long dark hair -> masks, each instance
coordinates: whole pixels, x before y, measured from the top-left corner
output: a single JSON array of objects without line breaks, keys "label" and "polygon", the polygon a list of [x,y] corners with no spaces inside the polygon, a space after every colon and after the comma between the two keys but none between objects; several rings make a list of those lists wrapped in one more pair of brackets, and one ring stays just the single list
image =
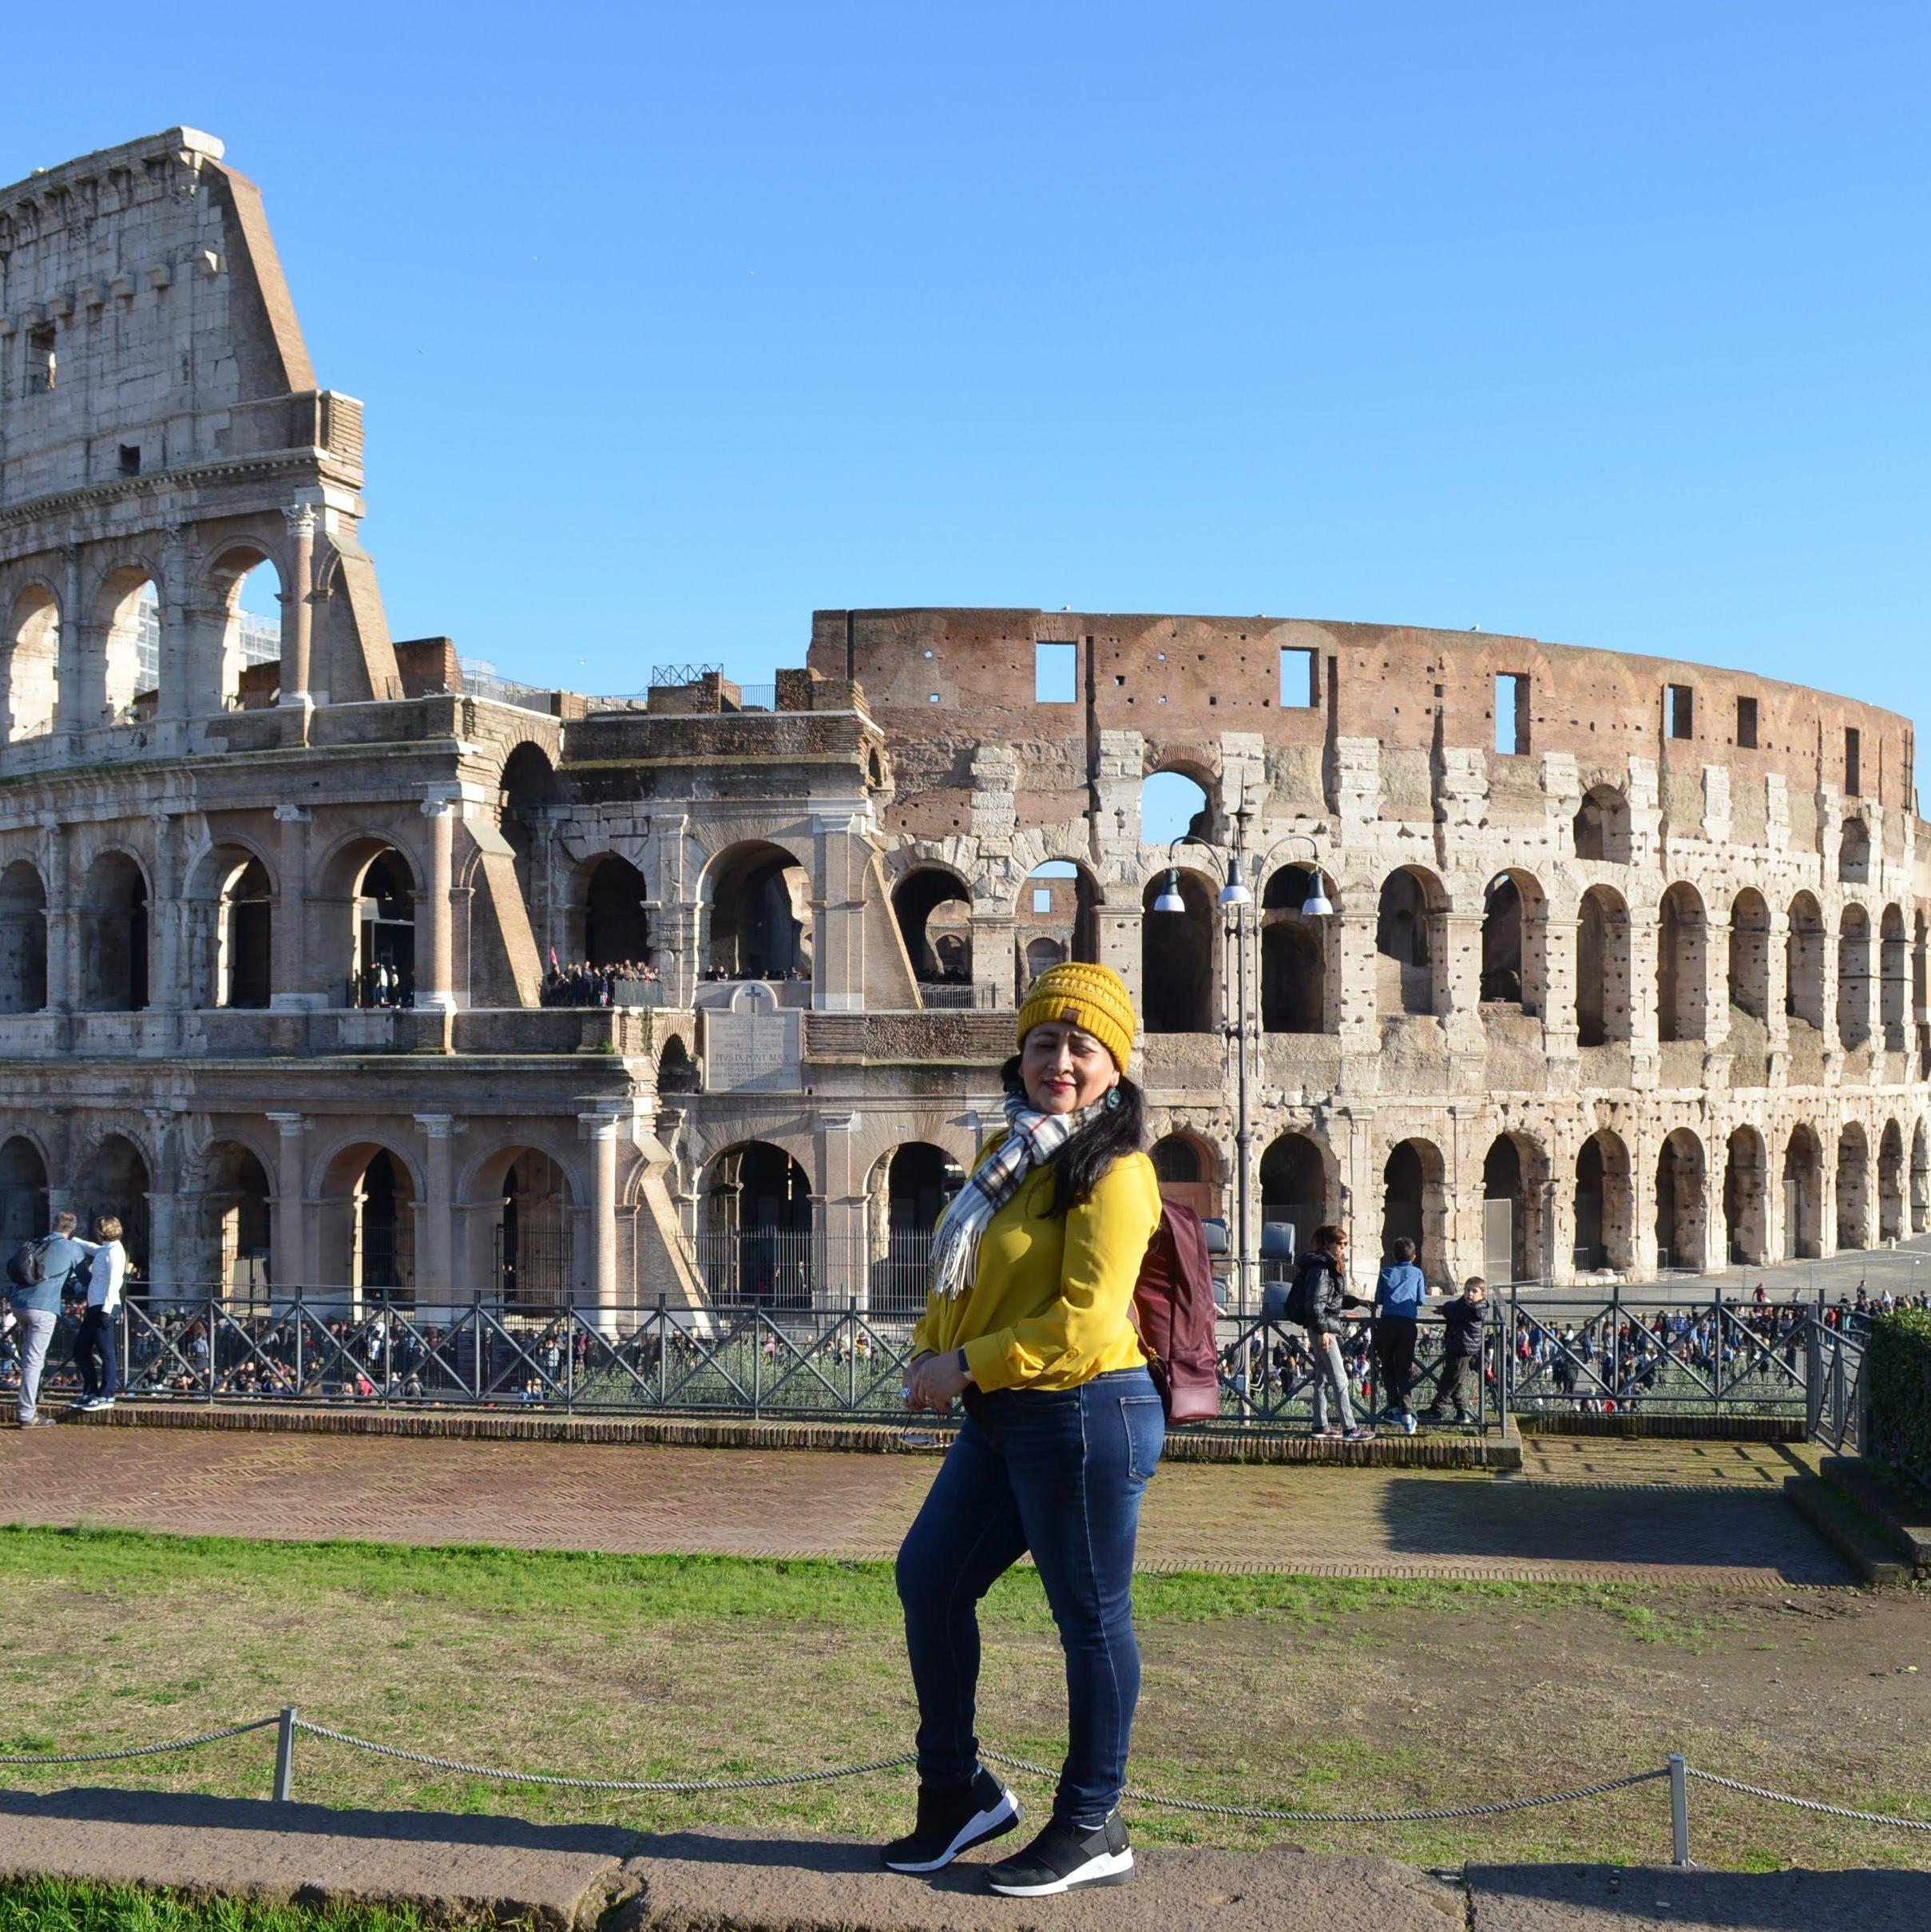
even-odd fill
[{"label": "long dark hair", "polygon": [[[1117,1108],[1104,1110],[1069,1138],[1054,1161],[1055,1182],[1048,1216],[1061,1219],[1072,1209],[1089,1199],[1100,1180],[1116,1159],[1141,1149],[1144,1131],[1144,1109],[1141,1089],[1123,1074],[1114,1090],[1120,1101]],[[1021,1056],[1016,1053],[1001,1067],[1001,1079],[1006,1091],[1025,1097]]]}]

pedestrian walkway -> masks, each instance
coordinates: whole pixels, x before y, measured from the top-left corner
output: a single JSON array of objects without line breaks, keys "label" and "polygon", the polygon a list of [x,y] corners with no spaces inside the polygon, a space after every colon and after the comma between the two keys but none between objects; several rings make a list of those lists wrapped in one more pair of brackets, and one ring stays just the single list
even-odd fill
[{"label": "pedestrian walkway", "polygon": [[[6,1520],[25,1524],[115,1525],[174,1533],[766,1557],[890,1557],[933,1477],[931,1458],[72,1426],[0,1436]],[[1782,1500],[1778,1485],[1798,1453],[1773,1445],[1536,1438],[1529,1479],[1501,1482],[1481,1473],[1294,1466],[1169,1466],[1149,1490],[1140,1545],[1142,1567],[1360,1577],[1703,1582],[1732,1586],[1844,1584],[1854,1580],[1839,1560]]]}]

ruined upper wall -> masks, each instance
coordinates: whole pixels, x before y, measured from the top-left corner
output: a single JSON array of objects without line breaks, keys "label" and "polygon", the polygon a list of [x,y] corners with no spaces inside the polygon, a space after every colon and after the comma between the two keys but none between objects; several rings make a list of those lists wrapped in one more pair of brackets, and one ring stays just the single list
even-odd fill
[{"label": "ruined upper wall", "polygon": [[[967,784],[971,749],[984,741],[1017,747],[1032,783],[1044,792],[1069,793],[1086,785],[1103,732],[1137,732],[1145,739],[1147,769],[1179,768],[1198,777],[1219,770],[1223,734],[1259,734],[1277,772],[1300,770],[1318,794],[1322,761],[1345,739],[1378,742],[1387,773],[1416,768],[1425,799],[1427,767],[1445,748],[1483,753],[1498,791],[1508,790],[1513,766],[1536,784],[1529,760],[1564,752],[1583,774],[1625,768],[1632,756],[1654,763],[1667,788],[1672,777],[1701,785],[1706,766],[1719,765],[1759,787],[1774,775],[1793,792],[1846,791],[1846,728],[1860,732],[1857,797],[1890,810],[1913,811],[1913,724],[1879,708],[1742,672],[1477,633],[1302,621],[976,609],[910,609],[815,613],[809,664],[824,676],[858,678],[890,736],[902,791]],[[1075,703],[1041,704],[1034,700],[1034,649],[1041,641],[1075,645],[1080,680]],[[1517,753],[1496,752],[1497,676],[1505,673],[1529,679],[1525,729]],[[1311,653],[1313,703],[1283,707],[1283,651]],[[1671,735],[1668,689],[1676,684],[1692,692],[1689,736]],[[1756,746],[1739,745],[1739,699],[1756,702]]]},{"label": "ruined upper wall", "polygon": [[222,165],[222,143],[195,130],[177,128],[66,162],[0,191],[0,504],[8,505],[127,477],[277,450],[326,448],[342,481],[360,482],[360,407],[346,397],[319,395],[256,188]]}]

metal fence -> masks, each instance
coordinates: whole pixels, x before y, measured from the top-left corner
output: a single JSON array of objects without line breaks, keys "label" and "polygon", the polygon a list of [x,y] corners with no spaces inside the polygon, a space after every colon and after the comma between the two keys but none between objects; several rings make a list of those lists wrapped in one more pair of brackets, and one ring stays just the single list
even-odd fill
[{"label": "metal fence", "polygon": [[1864,1371],[1866,1351],[1861,1327],[1854,1333],[1850,1325],[1833,1327],[1813,1322],[1806,1332],[1807,1376],[1806,1397],[1807,1434],[1842,1454],[1865,1454],[1869,1433]]}]

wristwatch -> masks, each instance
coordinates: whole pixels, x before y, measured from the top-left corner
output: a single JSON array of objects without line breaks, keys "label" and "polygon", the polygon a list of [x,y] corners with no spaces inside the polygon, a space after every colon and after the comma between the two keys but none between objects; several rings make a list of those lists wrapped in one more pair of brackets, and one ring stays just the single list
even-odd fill
[{"label": "wristwatch", "polygon": [[969,1365],[966,1348],[962,1346],[957,1351],[958,1367],[962,1377],[968,1383],[973,1381]]}]

